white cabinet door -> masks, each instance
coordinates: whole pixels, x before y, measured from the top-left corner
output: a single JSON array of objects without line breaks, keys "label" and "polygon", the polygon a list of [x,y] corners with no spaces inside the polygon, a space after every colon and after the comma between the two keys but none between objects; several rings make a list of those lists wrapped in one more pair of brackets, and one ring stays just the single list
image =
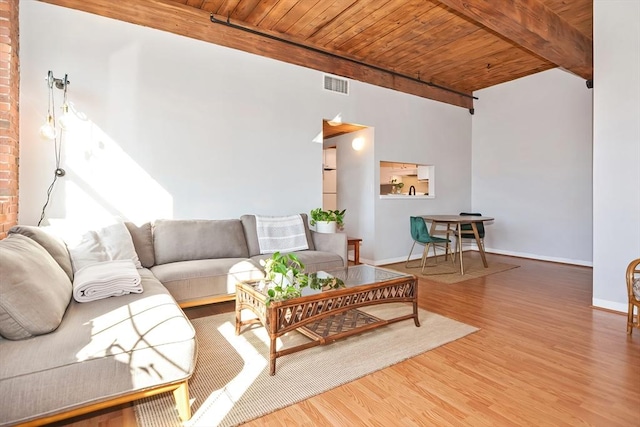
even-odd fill
[{"label": "white cabinet door", "polygon": [[431,177],[431,172],[433,168],[432,166],[418,166],[417,168],[417,172],[418,180],[429,180]]}]

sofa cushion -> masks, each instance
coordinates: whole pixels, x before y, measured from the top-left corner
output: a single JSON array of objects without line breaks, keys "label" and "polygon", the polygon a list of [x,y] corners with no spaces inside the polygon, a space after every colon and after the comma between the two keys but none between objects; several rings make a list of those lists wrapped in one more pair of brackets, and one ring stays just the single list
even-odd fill
[{"label": "sofa cushion", "polygon": [[0,340],[0,425],[25,422],[37,415],[50,415],[163,384],[175,383],[189,378],[195,367],[197,345],[194,328],[169,293],[147,269],[140,269],[140,273],[145,291],[141,294],[133,294],[86,303],[71,302],[59,328],[52,333],[29,340],[16,341]]},{"label": "sofa cushion", "polygon": [[48,252],[34,240],[20,234],[12,234],[0,242],[0,335],[8,339],[17,340],[48,333],[54,330],[59,326],[71,298],[72,286],[68,276]]},{"label": "sofa cushion", "polygon": [[230,219],[226,220],[156,220],[153,228],[155,261],[157,265],[180,261],[207,259],[232,258],[248,258],[248,251],[241,222],[237,219]]},{"label": "sofa cushion", "polygon": [[[261,253],[257,232],[256,219],[255,215],[247,215],[249,214],[240,216],[242,224],[250,257],[258,255]],[[308,226],[308,218],[306,214],[300,213],[304,224],[307,243],[309,250],[315,250],[314,242],[311,236],[311,232]]]},{"label": "sofa cushion", "polygon": [[152,272],[162,283],[179,303],[197,300],[214,296],[223,296],[235,293],[235,286],[237,282],[247,280],[257,280],[263,278],[264,274],[259,265],[245,258],[221,258],[217,259],[211,259],[184,261],[157,265],[151,268]]},{"label": "sofa cushion", "polygon": [[59,238],[42,227],[18,225],[13,227],[9,230],[8,234],[20,234],[28,237],[34,240],[48,251],[68,276],[70,280],[73,280],[73,270],[68,250],[64,242]]},{"label": "sofa cushion", "polygon": [[153,243],[152,229],[152,225],[148,222],[138,226],[131,222],[124,222],[131,236],[135,250],[139,258],[142,267],[149,268],[155,264],[155,259]]}]

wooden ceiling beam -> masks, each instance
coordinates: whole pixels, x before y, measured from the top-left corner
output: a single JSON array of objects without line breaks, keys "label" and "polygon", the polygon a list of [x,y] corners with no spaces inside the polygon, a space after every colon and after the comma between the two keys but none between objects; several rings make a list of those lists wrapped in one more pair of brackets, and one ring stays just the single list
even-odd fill
[{"label": "wooden ceiling beam", "polygon": [[102,0],[39,0],[46,3],[61,6],[164,31],[267,57],[289,63],[345,77],[410,94],[469,109],[473,109],[473,98],[436,87],[386,71],[327,53],[323,53],[311,50],[289,43],[305,44],[289,37],[288,42],[266,37],[224,25],[210,22],[209,12],[167,0],[148,0],[141,2]]},{"label": "wooden ceiling beam", "polygon": [[593,42],[591,38],[582,33],[544,5],[541,0],[517,0],[505,1],[497,3],[484,0],[437,0],[470,19],[488,28],[529,51],[585,79],[593,79]]}]

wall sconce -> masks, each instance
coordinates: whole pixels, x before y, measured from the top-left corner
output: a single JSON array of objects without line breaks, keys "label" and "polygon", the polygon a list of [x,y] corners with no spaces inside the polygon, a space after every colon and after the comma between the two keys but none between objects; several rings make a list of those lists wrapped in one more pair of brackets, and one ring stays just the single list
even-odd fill
[{"label": "wall sconce", "polygon": [[[69,108],[67,100],[67,88],[70,83],[65,73],[64,79],[59,79],[54,77],[52,71],[48,71],[47,79],[48,95],[48,108],[46,120],[40,129],[40,134],[45,140],[54,140],[55,164],[56,167],[53,180],[47,191],[47,195],[38,224],[39,227],[45,216],[46,208],[49,202],[52,191],[58,178],[65,175],[66,171],[60,167],[61,155],[61,149],[65,130],[68,124],[68,120]],[[54,91],[54,86],[58,89],[63,90],[62,115],[57,123],[56,121]]]},{"label": "wall sconce", "polygon": [[356,137],[358,138],[354,138],[352,142],[352,147],[355,151],[359,151],[363,149],[364,147],[365,141],[363,137]]},{"label": "wall sconce", "polygon": [[[47,77],[48,95],[48,110],[45,124],[40,129],[40,135],[45,139],[51,140],[56,138],[59,134],[59,131],[56,125],[55,106],[53,88],[54,86],[59,89],[63,90],[63,106],[62,104],[63,117],[68,114],[67,91],[67,87],[70,83],[65,75],[64,79],[56,79],[50,70]],[[64,128],[63,122],[59,124]]]}]

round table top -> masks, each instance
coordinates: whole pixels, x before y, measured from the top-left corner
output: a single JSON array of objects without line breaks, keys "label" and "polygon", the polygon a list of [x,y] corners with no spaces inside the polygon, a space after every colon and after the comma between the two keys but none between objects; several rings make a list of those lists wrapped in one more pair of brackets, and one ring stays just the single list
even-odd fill
[{"label": "round table top", "polygon": [[460,215],[421,215],[425,220],[432,221],[440,222],[457,223],[469,223],[476,222],[493,221],[495,218],[484,216]]}]

